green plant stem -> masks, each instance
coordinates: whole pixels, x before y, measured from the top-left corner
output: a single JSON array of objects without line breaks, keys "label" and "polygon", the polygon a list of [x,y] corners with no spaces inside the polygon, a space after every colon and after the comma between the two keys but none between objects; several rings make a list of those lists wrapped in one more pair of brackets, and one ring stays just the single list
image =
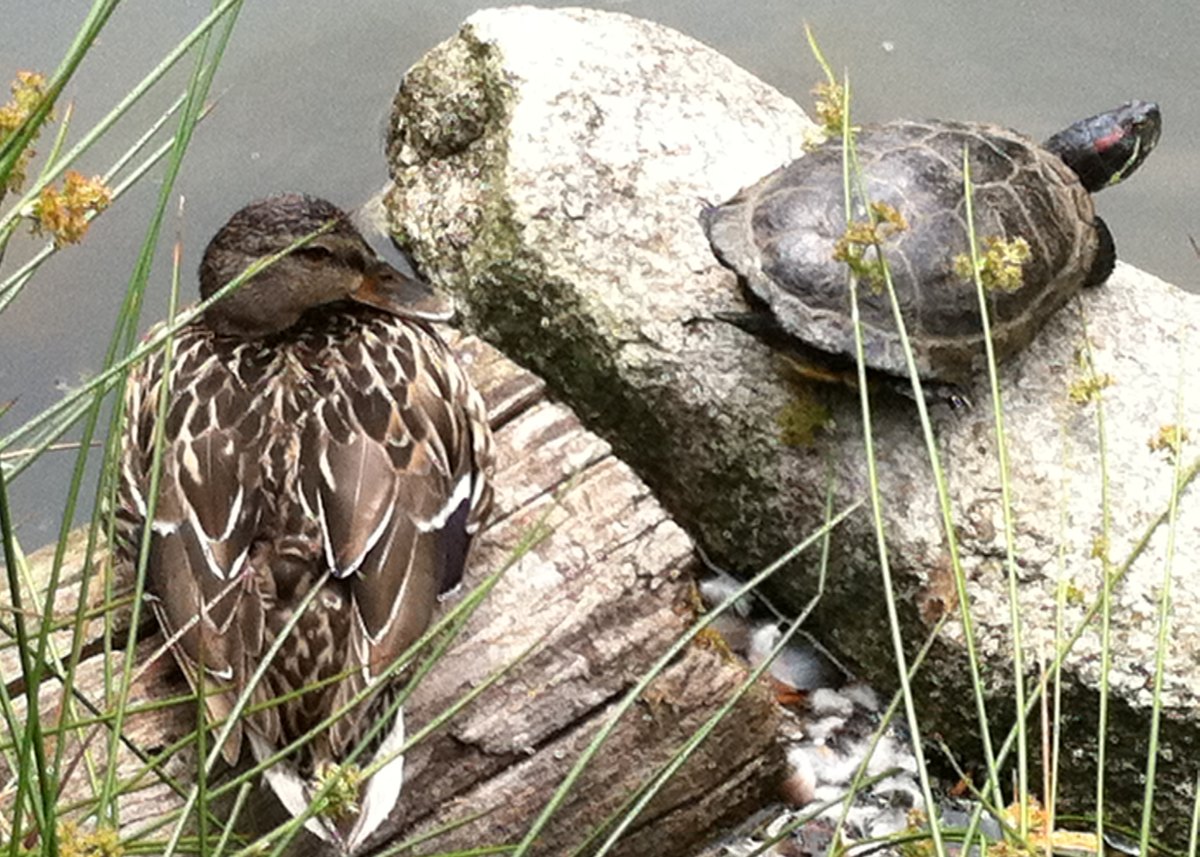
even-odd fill
[{"label": "green plant stem", "polygon": [[[517,562],[550,534],[546,521],[553,507],[548,505],[546,510],[523,535],[500,568],[489,576],[459,604],[427,631],[381,674],[373,686],[366,688],[302,736],[259,763],[255,770],[262,770],[282,761],[331,726],[334,722],[363,701],[382,683],[399,674],[416,655],[435,640],[439,640],[433,651],[376,725],[361,738],[343,764],[351,764],[372,740],[375,734],[387,724],[423,678],[432,669],[491,591]],[[414,734],[408,736],[395,755],[402,755],[446,723],[458,712],[527,658],[542,641],[538,640],[511,662],[476,686]],[[293,835],[302,827],[333,786],[332,780],[311,795],[309,812],[293,818],[240,854],[255,853],[278,838],[273,854],[281,854]],[[369,777],[390,759],[378,759],[363,774]],[[213,791],[214,797],[233,786],[228,783]]]},{"label": "green plant stem", "polygon": [[[1166,671],[1166,656],[1170,643],[1172,582],[1178,524],[1179,488],[1183,442],[1182,432],[1183,418],[1183,389],[1184,373],[1181,372],[1177,383],[1175,417],[1176,443],[1172,451],[1172,490],[1169,503],[1166,553],[1163,566],[1159,608],[1159,622],[1153,690],[1150,729],[1147,744],[1147,761],[1138,854],[1149,854],[1161,720],[1163,683]],[[1181,341],[1179,366],[1186,366],[1185,351]]]},{"label": "green plant stem", "polygon": [[[136,331],[142,296],[149,272],[163,217],[206,95],[241,8],[241,0],[226,0],[207,19],[212,27],[228,12],[224,31],[217,40],[212,56],[208,58],[209,29],[204,29],[204,39],[188,89],[188,95],[176,135],[174,149],[167,165],[155,211],[132,278],[123,318],[126,332],[124,337],[119,326],[110,344],[107,359],[112,360],[122,339],[131,341]],[[150,545],[150,526],[146,528],[139,554],[135,595],[123,666],[126,682],[118,689],[114,727],[116,734],[122,729],[129,688],[127,681],[131,671],[136,648],[136,633]],[[161,419],[155,428],[155,460],[152,468],[146,520],[153,520],[160,474],[163,439]],[[116,781],[118,741],[112,740],[99,806],[104,813],[113,799]],[[122,409],[119,405],[114,411],[119,425]],[[160,403],[160,413],[165,411],[166,401]],[[170,385],[163,383],[164,396]],[[113,437],[119,437],[119,432],[112,432]]]},{"label": "green plant stem", "polygon": [[[53,181],[84,152],[88,149],[123,115],[202,38],[228,13],[241,5],[244,0],[223,0],[132,90],[71,149],[62,157],[57,165],[40,176],[23,197],[10,207],[8,212],[0,216],[0,233],[9,228],[46,185]],[[74,58],[73,53],[86,35],[82,32],[50,87],[43,102],[48,110],[82,57]],[[107,7],[99,26],[103,25],[120,0],[98,0],[86,23],[88,46],[94,39],[99,27],[93,25],[97,7]],[[5,161],[0,159],[0,175],[6,175],[4,168]],[[23,144],[17,154],[25,148]]]},{"label": "green plant stem", "polygon": [[513,853],[515,857],[524,857],[534,845],[537,838],[561,806],[586,767],[609,737],[623,716],[641,696],[649,685],[698,634],[739,598],[748,593],[814,543],[861,506],[859,501],[844,509],[823,527],[795,546],[740,587],[725,606],[714,610],[696,623],[669,648],[626,694],[583,752],[532,824]]},{"label": "green plant stem", "polygon": [[[1105,789],[1108,719],[1108,685],[1112,659],[1111,635],[1112,631],[1112,594],[1115,576],[1110,557],[1111,533],[1111,510],[1107,461],[1107,439],[1103,393],[1096,384],[1096,424],[1100,473],[1101,533],[1098,548],[1102,579],[1100,608],[1101,636],[1100,690],[1098,703],[1096,796],[1095,817],[1097,842],[1104,842]],[[1093,357],[1085,312],[1080,304],[1079,313],[1083,330],[1083,353],[1086,370],[1093,379],[1098,378]]]},{"label": "green plant stem", "polygon": [[1200,775],[1198,775],[1193,787],[1193,807],[1190,827],[1187,853],[1189,857],[1197,857],[1198,847],[1198,840],[1200,840]]},{"label": "green plant stem", "polygon": [[[53,241],[47,241],[43,248],[0,282],[0,314],[16,298],[33,275],[47,259],[60,251]],[[112,179],[149,141],[183,103],[186,97],[186,91],[176,101],[135,143],[126,150],[102,177],[102,182],[107,186]],[[154,165],[173,148],[174,140],[173,136],[134,168],[126,178],[112,188],[111,198],[114,203]],[[86,216],[89,223],[100,215],[93,211]],[[201,115],[201,119],[211,110],[207,106]]]},{"label": "green plant stem", "polygon": [[25,625],[25,615],[18,570],[23,561],[19,556],[14,536],[6,481],[0,469],[0,534],[3,538],[5,564],[13,611],[13,619],[23,674],[27,677],[25,684],[26,702],[26,725],[18,759],[18,771],[25,772],[29,770],[29,760],[32,755],[37,780],[31,783],[26,776],[18,777],[14,806],[13,832],[9,852],[12,857],[16,857],[21,837],[24,794],[35,785],[39,788],[33,801],[35,819],[38,823],[45,854],[57,854],[56,830],[51,820],[51,809],[54,805],[56,788],[47,765],[41,729],[38,699],[39,685],[28,678],[38,674],[37,664],[33,662],[29,637]]},{"label": "green plant stem", "polygon": [[[869,391],[864,350],[863,333],[857,291],[857,279],[851,271],[848,276],[851,318],[855,336],[855,354],[866,463],[868,471],[869,495],[876,541],[876,549],[895,662],[901,685],[907,722],[912,738],[912,748],[917,765],[922,794],[927,807],[935,807],[911,685],[908,679],[908,665],[900,629],[900,623],[891,571],[874,444]],[[922,392],[886,261],[880,252],[884,278],[896,325],[905,352],[928,445],[933,455],[935,477],[940,474]],[[850,84],[845,80],[846,106],[843,112],[843,173],[847,220],[852,219],[851,192],[852,174],[857,167],[850,122]],[[935,853],[939,857],[945,857],[945,846],[937,824],[932,824],[931,831]]]},{"label": "green plant stem", "polygon": [[[6,180],[24,151],[32,142],[47,119],[62,90],[70,79],[118,4],[120,0],[96,0],[49,84],[43,97],[15,133],[0,148],[0,185]],[[40,185],[36,191],[31,191],[13,210],[20,209],[41,190]],[[8,218],[1,218],[0,223],[0,234],[4,234]]]},{"label": "green plant stem", "polygon": [[[1078,624],[1057,651],[1049,670],[1042,675],[1030,694],[1024,715],[1028,717],[1032,712],[1032,707],[1038,703],[1052,676],[1060,670],[1065,659],[1088,628],[1102,612],[1105,597],[1101,594],[1088,609]],[[1169,520],[1169,507],[1156,516],[1147,525],[1142,534],[1122,563],[1112,573],[1112,585],[1120,583],[1138,558],[1145,552],[1158,528]],[[1196,458],[1182,470],[1174,489],[1181,494],[1200,474],[1200,458]],[[1015,725],[1007,735],[997,754],[996,765],[1003,765],[1016,739]]]},{"label": "green plant stem", "polygon": [[[1005,551],[1011,631],[1011,650],[1018,753],[1018,803],[1020,807],[1019,831],[1022,838],[1028,837],[1029,830],[1028,740],[1025,716],[1025,675],[1021,613],[1016,560],[1010,472],[1001,393],[988,306],[988,296],[982,281],[978,244],[974,221],[974,198],[968,145],[963,145],[964,194],[971,267],[979,308],[986,354],[1001,488],[1001,503],[1004,526]],[[988,778],[994,785],[998,781],[993,770]],[[999,800],[998,785],[993,790],[993,800]]]},{"label": "green plant stem", "polygon": [[[816,591],[760,664],[751,670],[730,696],[688,739],[658,771],[653,774],[644,786],[633,793],[618,811],[621,818],[599,849],[591,853],[593,857],[603,857],[611,852],[620,839],[647,806],[698,748],[726,718],[737,704],[771,666],[779,655],[788,645],[823,597],[827,578],[830,538],[830,531],[826,530],[822,543]],[[572,857],[578,857],[608,825],[602,825],[572,852]],[[825,520],[827,524],[832,516],[834,495],[832,482],[826,492]],[[732,602],[723,603],[722,610],[732,606]]]}]

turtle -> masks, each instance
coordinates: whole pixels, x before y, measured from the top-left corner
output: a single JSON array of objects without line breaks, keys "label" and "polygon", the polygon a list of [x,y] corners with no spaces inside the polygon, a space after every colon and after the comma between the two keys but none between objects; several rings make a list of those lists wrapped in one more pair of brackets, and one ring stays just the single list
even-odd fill
[{"label": "turtle", "polygon": [[[1115,245],[1107,225],[1095,215],[1092,194],[1135,173],[1161,135],[1161,112],[1154,102],[1134,101],[1074,123],[1042,143],[998,125],[948,120],[898,121],[864,126],[855,133],[855,145],[866,201],[885,204],[907,222],[881,242],[922,381],[966,386],[985,362],[982,316],[973,280],[961,272],[961,258],[969,251],[962,163],[964,146],[970,154],[975,232],[979,238],[1027,241],[1028,253],[1014,288],[989,290],[989,320],[998,361],[1010,357],[1030,342],[1047,318],[1083,287],[1102,284],[1115,268]],[[845,262],[835,261],[836,246],[847,230],[843,177],[843,143],[831,138],[700,216],[710,243],[720,262],[738,274],[756,308],[752,314],[790,341],[814,348],[837,361],[856,353]],[[909,375],[888,294],[881,288],[857,290],[867,368],[895,376]],[[867,220],[863,198],[854,198],[852,220]]]}]

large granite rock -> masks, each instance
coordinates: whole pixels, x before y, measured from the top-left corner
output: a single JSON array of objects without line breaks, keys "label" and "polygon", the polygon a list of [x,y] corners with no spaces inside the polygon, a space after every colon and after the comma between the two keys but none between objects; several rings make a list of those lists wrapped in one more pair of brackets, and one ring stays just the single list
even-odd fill
[{"label": "large granite rock", "polygon": [[[609,12],[520,8],[480,12],[409,72],[396,99],[389,154],[396,186],[389,198],[394,230],[429,278],[457,294],[473,329],[540,374],[644,477],[664,504],[718,560],[733,568],[752,569],[820,526],[830,485],[838,508],[868,495],[858,393],[797,378],[763,343],[726,324],[696,319],[745,308],[735,277],[712,256],[698,219],[703,204],[718,202],[799,153],[810,123],[795,104],[708,48],[662,26]],[[1178,422],[1200,432],[1200,399],[1186,383],[1200,343],[1200,299],[1122,264],[1109,282],[1053,317],[1027,352],[1002,369],[1020,605],[1010,609],[995,431],[985,384],[973,390],[974,410],[932,409],[996,738],[1013,724],[1011,648],[1014,613],[1020,616],[1028,655],[1052,656],[1061,581],[1067,632],[1084,622],[1101,589],[1102,568],[1121,573],[1113,592],[1107,792],[1113,814],[1128,817],[1140,801],[1158,605],[1170,532],[1163,523],[1175,479],[1170,457],[1152,446],[1162,426]],[[950,554],[914,402],[881,391],[871,399],[886,539],[907,645],[920,645],[939,616],[959,612]],[[1199,579],[1187,573],[1200,562],[1200,517],[1194,445],[1186,448],[1173,551],[1173,607],[1159,761],[1158,822],[1176,839],[1186,829],[1200,721]],[[834,534],[829,585],[814,629],[873,681],[894,684],[894,669],[872,519],[865,507]],[[1092,621],[1068,655],[1064,680],[1062,796],[1082,809],[1093,799],[1101,661],[1098,622]],[[940,731],[964,762],[979,758],[978,720],[968,684],[962,624],[950,622],[917,680],[923,728]],[[775,594],[798,604],[811,595],[817,560],[806,556],[776,581]],[[1112,376],[1101,402],[1075,402],[1085,336],[1099,372]]]}]

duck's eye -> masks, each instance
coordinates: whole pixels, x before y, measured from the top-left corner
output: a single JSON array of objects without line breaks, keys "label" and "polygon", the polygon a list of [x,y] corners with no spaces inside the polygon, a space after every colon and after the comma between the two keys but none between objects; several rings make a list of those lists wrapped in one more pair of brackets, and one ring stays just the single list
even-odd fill
[{"label": "duck's eye", "polygon": [[326,247],[319,245],[314,245],[310,244],[298,248],[292,251],[293,255],[311,262],[325,262],[333,258],[333,252]]}]

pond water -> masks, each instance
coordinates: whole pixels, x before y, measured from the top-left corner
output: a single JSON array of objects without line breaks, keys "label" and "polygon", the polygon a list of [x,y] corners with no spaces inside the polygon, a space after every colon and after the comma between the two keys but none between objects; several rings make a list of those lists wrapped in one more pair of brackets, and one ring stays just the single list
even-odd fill
[{"label": "pond water", "polygon": [[[1191,195],[1200,184],[1200,118],[1193,95],[1200,57],[1200,5],[1191,0],[1065,4],[1010,2],[950,5],[932,0],[878,0],[874,3],[699,0],[634,0],[594,4],[669,25],[722,51],[805,106],[820,74],[804,39],[804,21],[811,23],[829,60],[852,75],[855,117],[861,122],[901,117],[981,118],[1020,129],[1040,139],[1077,119],[1134,97],[1157,100],[1164,112],[1164,138],[1136,178],[1100,196],[1097,205],[1112,229],[1122,258],[1192,291],[1200,291],[1200,263],[1188,243],[1188,232],[1200,234]],[[381,142],[392,95],[405,70],[483,4],[475,2],[408,3],[362,0],[341,6],[312,0],[254,0],[243,10],[213,90],[217,107],[197,132],[176,191],[186,196],[184,294],[195,295],[194,271],[206,240],[232,211],[253,198],[281,190],[304,190],[352,207],[378,189],[386,178]],[[18,400],[0,427],[2,434],[45,407],[97,368],[158,187],[147,180],[97,222],[84,245],[60,253],[0,319],[0,400]],[[211,7],[197,0],[125,0],[66,93],[76,103],[75,128],[83,130],[105,114]],[[83,18],[84,3],[7,0],[0,36],[0,78],[9,79],[18,68],[52,71]],[[52,540],[73,455],[51,455],[14,484],[15,516],[27,548]],[[183,89],[190,66],[185,61],[161,90],[78,168],[97,174],[138,135],[137,119],[148,123]],[[164,315],[171,227],[164,236],[146,322]],[[8,272],[31,242],[16,239],[3,270]]]}]

